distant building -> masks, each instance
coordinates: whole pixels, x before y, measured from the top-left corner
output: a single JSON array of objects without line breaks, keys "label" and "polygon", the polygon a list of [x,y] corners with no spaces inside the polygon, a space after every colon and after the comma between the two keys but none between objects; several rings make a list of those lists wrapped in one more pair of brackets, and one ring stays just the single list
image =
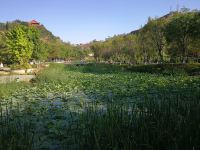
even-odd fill
[{"label": "distant building", "polygon": [[95,55],[93,53],[89,53],[88,56],[93,57]]},{"label": "distant building", "polygon": [[33,20],[29,22],[29,25],[36,26],[40,26],[40,23],[35,20]]},{"label": "distant building", "polygon": [[0,62],[0,68],[3,68],[4,67],[2,62],[1,64]]}]

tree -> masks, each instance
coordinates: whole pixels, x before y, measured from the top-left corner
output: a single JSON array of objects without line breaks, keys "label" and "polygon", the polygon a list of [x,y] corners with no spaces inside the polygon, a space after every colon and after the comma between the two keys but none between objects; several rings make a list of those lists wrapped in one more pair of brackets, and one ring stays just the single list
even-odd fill
[{"label": "tree", "polygon": [[9,50],[9,54],[11,55],[12,63],[17,64],[18,64],[22,67],[27,67],[28,65],[29,59],[31,58],[33,51],[33,43],[29,38],[29,34],[27,34],[27,27],[23,26],[19,26],[12,29],[6,33],[6,44]]},{"label": "tree", "polygon": [[6,46],[5,41],[5,37],[3,32],[0,32],[0,63],[4,61],[4,56],[6,52]]},{"label": "tree", "polygon": [[200,34],[199,29],[199,25],[198,21],[195,17],[195,13],[191,12],[180,12],[182,13],[177,13],[172,16],[169,20],[166,26],[165,30],[165,34],[166,40],[168,44],[171,51],[173,51],[172,48],[178,52],[173,52],[177,54],[181,53],[181,60],[184,64],[187,60],[188,62],[188,54],[190,49],[190,45],[195,38],[193,38]]},{"label": "tree", "polygon": [[154,58],[155,53],[154,50],[153,46],[148,33],[146,29],[147,28],[144,28],[140,30],[136,37],[135,47],[136,51],[136,58],[138,62],[141,62],[145,64],[150,63],[151,59],[153,60]]},{"label": "tree", "polygon": [[135,48],[136,40],[136,35],[130,34],[125,36],[124,37],[124,44],[125,42],[124,46],[125,45],[123,49],[123,53],[125,54],[127,59],[126,60],[125,62],[128,63],[136,63],[136,59],[135,56],[136,52]]},{"label": "tree", "polygon": [[28,34],[29,41],[33,43],[33,50],[32,57],[30,58],[41,61],[43,60],[46,60],[47,58],[48,53],[47,55],[46,45],[40,40],[40,33],[38,29],[34,27],[29,27],[27,31],[28,32],[27,36]]},{"label": "tree", "polygon": [[101,53],[102,47],[102,43],[100,42],[94,41],[91,46],[91,50],[92,49],[94,53],[94,57],[96,61],[100,61],[101,55],[102,57],[102,51]]},{"label": "tree", "polygon": [[160,62],[163,62],[163,50],[165,45],[165,41],[164,32],[165,23],[163,19],[156,19],[154,20],[149,20],[149,21],[146,27],[148,31],[150,39],[151,39],[152,44],[157,52],[158,52],[158,54]]}]

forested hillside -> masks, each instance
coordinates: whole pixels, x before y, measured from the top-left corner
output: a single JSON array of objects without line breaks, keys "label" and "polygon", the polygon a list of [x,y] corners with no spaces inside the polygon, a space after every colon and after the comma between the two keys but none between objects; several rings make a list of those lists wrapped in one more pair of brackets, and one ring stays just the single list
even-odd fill
[{"label": "forested hillside", "polygon": [[[22,52],[22,47],[29,45],[28,49],[27,50],[31,50],[29,55],[31,56],[26,59],[31,59],[41,61],[51,60],[60,58],[73,60],[74,59],[80,59],[84,57],[85,56],[85,52],[78,47],[69,43],[63,42],[60,38],[53,35],[50,31],[46,29],[44,25],[38,23],[38,25],[31,24],[31,22],[26,22],[18,20],[16,20],[12,22],[0,23],[0,62],[2,62],[8,64],[18,63],[20,64],[19,60],[15,60],[14,56],[13,56],[17,49]],[[21,37],[21,40],[27,40],[26,44],[21,42],[19,37]],[[23,54],[19,54],[22,55],[18,57],[24,57]],[[24,45],[20,47],[19,46],[19,45]],[[19,42],[18,44],[17,46],[17,42]],[[25,52],[27,55],[27,51]]]},{"label": "forested hillside", "polygon": [[[189,10],[185,8],[180,10],[182,11],[171,12],[160,18],[148,18],[148,22],[141,28],[128,34],[123,34],[108,38],[103,41],[93,41],[88,44],[76,46],[69,43],[63,42],[60,38],[55,36],[42,25],[41,24],[35,25],[31,25],[30,22],[26,22],[18,20],[12,22],[0,23],[0,61],[7,64],[11,64],[15,63],[22,64],[30,59],[42,61],[49,60],[53,60],[59,58],[67,60],[79,59],[79,60],[84,58],[89,54],[89,49],[93,51],[95,58],[97,62],[105,61],[113,63],[138,64],[167,63],[189,63],[200,62],[200,12],[197,10]],[[24,54],[20,53],[20,56],[16,56],[16,51],[22,51],[25,46],[27,50],[23,51],[27,54],[29,49],[31,50],[29,56],[24,60],[20,60],[17,57],[25,58]],[[22,44],[19,37],[22,39],[26,38],[27,42]]]},{"label": "forested hillside", "polygon": [[199,62],[200,56],[200,12],[197,10],[190,11],[185,8],[178,12],[172,12],[162,17],[158,18],[148,18],[148,22],[142,27],[139,30],[133,31],[129,34],[125,34],[119,35],[109,38],[104,41],[94,41],[90,43],[90,48],[94,51],[94,55],[97,61],[106,61],[122,63],[130,63],[134,64],[145,63],[143,64],[152,63],[180,63],[195,62]]}]

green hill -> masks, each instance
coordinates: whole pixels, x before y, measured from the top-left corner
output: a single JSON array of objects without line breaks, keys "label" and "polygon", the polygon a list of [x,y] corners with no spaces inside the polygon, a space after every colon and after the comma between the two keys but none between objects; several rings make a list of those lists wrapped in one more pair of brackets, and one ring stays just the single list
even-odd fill
[{"label": "green hill", "polygon": [[147,23],[139,29],[131,32],[127,34],[116,35],[112,37],[108,38],[103,41],[94,41],[90,43],[90,47],[94,52],[95,59],[98,61],[107,61],[117,63],[130,63],[134,64],[143,63],[177,63],[196,62],[200,62],[200,28],[200,11],[196,10],[189,11],[189,10],[185,8],[178,12],[170,12],[170,13],[158,18],[157,17],[153,18],[149,17]]},{"label": "green hill", "polygon": [[[45,26],[34,20],[27,22],[19,20],[15,20],[15,21],[3,23],[0,23],[0,61],[4,61],[5,57],[7,57],[6,52],[7,48],[6,47],[5,33],[10,30],[18,26],[35,27],[39,32],[39,37],[41,41],[43,44],[42,55],[44,55],[45,56],[41,58],[44,60],[48,60],[63,59],[68,60],[68,59],[72,60],[76,59],[80,59],[84,57],[85,53],[81,48],[76,46],[69,43],[64,42],[58,37],[57,37],[45,27]],[[7,63],[7,61],[4,62]]]}]

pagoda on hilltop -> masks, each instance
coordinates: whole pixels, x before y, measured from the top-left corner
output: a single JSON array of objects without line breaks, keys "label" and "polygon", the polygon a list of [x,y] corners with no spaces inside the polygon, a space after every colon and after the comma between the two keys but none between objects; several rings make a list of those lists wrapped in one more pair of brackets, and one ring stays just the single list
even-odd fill
[{"label": "pagoda on hilltop", "polygon": [[40,26],[40,23],[35,20],[33,20],[29,22],[29,25],[34,26]]}]

